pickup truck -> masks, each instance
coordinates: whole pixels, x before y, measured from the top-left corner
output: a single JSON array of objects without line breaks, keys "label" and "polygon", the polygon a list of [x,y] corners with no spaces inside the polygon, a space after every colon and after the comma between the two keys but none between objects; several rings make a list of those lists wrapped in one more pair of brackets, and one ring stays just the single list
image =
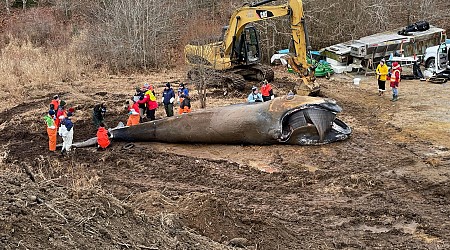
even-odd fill
[{"label": "pickup truck", "polygon": [[435,73],[439,73],[444,71],[448,69],[450,69],[450,61],[449,63],[450,55],[450,43],[442,43],[441,45],[430,47],[426,49],[423,61],[425,65],[425,68]]}]

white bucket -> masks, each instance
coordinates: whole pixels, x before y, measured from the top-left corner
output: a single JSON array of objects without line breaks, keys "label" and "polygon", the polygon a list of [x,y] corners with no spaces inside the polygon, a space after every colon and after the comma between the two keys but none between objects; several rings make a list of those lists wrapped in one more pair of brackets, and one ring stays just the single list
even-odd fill
[{"label": "white bucket", "polygon": [[355,85],[359,85],[361,80],[360,78],[354,78],[354,81],[353,81]]}]

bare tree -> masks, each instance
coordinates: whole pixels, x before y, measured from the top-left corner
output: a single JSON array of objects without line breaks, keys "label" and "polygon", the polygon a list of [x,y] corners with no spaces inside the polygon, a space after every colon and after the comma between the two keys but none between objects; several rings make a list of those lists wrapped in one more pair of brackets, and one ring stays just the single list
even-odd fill
[{"label": "bare tree", "polygon": [[9,0],[5,0],[5,2],[7,14],[10,14],[10,6],[9,8],[10,4],[9,6]]}]

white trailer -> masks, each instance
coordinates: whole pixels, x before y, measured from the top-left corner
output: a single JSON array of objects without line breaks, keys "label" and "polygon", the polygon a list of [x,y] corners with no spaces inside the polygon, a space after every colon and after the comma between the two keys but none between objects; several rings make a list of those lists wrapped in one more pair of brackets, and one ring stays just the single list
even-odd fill
[{"label": "white trailer", "polygon": [[400,35],[395,31],[391,31],[379,33],[343,43],[331,46],[321,50],[322,54],[323,55],[338,61],[349,64],[355,61],[361,62],[362,66],[367,66],[370,62],[374,63],[388,57],[392,54],[398,54],[404,56],[417,56],[421,57],[425,52],[427,47],[439,45],[445,38],[445,30],[431,25],[429,29],[425,31],[410,32],[408,35]]}]

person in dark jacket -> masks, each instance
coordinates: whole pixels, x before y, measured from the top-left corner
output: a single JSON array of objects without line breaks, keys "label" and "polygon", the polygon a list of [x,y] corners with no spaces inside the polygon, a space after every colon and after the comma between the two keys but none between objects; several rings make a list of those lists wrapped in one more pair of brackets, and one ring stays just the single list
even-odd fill
[{"label": "person in dark jacket", "polygon": [[93,111],[93,122],[96,128],[98,128],[100,124],[104,122],[104,118],[106,113],[106,107],[104,103],[102,103],[94,106]]},{"label": "person in dark jacket", "polygon": [[184,83],[180,83],[179,85],[178,94],[181,98],[181,94],[182,95],[189,97],[189,91],[187,87],[186,87]]},{"label": "person in dark jacket", "polygon": [[167,117],[170,117],[174,115],[173,112],[173,103],[175,99],[175,94],[173,89],[171,88],[170,83],[166,83],[166,87],[165,87],[163,92],[162,103],[164,104],[165,110]]},{"label": "person in dark jacket", "polygon": [[189,91],[187,87],[186,87],[184,83],[180,83],[179,86],[177,93],[178,97],[177,103],[181,104],[182,100],[183,102],[183,97],[180,96],[184,95],[182,96],[188,96],[189,98]]},{"label": "person in dark jacket", "polygon": [[180,105],[179,114],[188,113],[192,112],[191,111],[191,107],[190,100],[189,96],[184,96],[184,94],[180,95],[180,97],[181,99],[182,97],[182,101]]},{"label": "person in dark jacket", "polygon": [[[146,109],[146,104],[144,103],[138,103],[139,109],[140,110],[136,110],[140,115],[140,123],[144,122],[145,120]],[[134,101],[137,102],[143,100],[145,95],[145,91],[138,87],[136,87],[136,92],[133,98]]]}]

